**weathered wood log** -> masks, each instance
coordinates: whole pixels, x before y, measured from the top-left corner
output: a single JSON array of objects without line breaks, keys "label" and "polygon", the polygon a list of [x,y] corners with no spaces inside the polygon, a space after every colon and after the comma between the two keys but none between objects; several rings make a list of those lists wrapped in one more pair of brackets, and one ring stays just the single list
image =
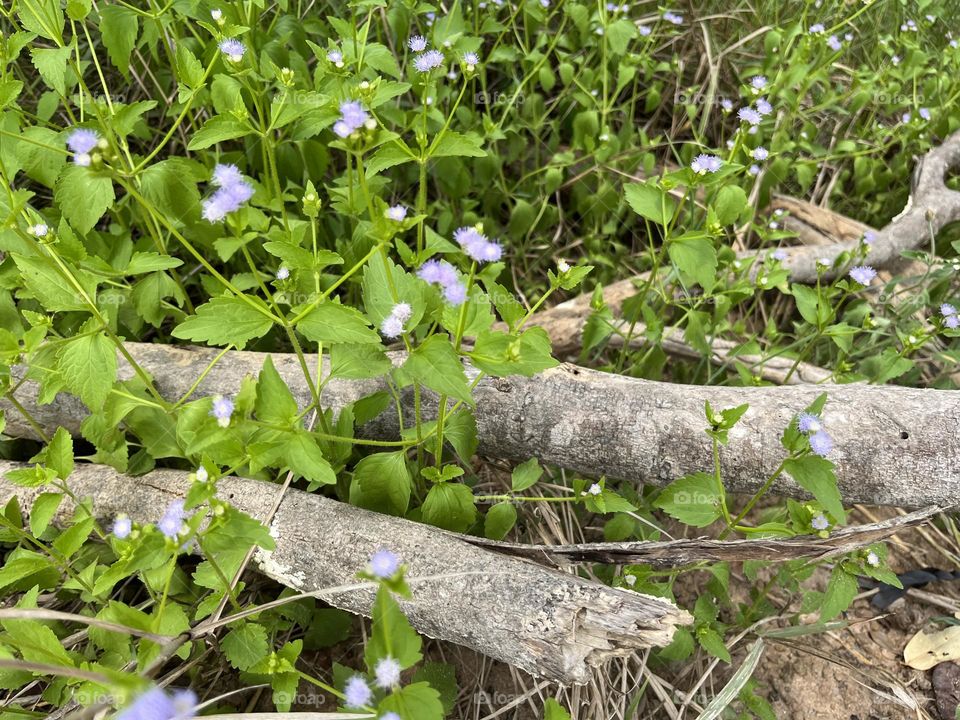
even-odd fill
[{"label": "weathered wood log", "polygon": [[[407,566],[413,597],[400,603],[414,627],[423,634],[468,647],[536,675],[565,683],[586,683],[593,667],[638,649],[669,644],[677,625],[692,622],[688,614],[667,600],[608,586],[538,564],[471,545],[455,535],[418,523],[368,511],[316,495],[288,488],[269,526],[277,544],[272,552],[257,551],[253,559],[260,571],[286,586],[305,593],[343,585],[355,585],[371,554],[384,547],[398,554]],[[171,500],[184,497],[191,483],[186,472],[159,469],[140,477],[125,476],[106,466],[79,463],[67,482],[72,493],[79,498],[92,498],[95,516],[106,522],[123,512],[139,523],[157,522]],[[230,477],[218,481],[218,496],[254,517],[266,520],[281,488],[262,481]],[[369,616],[376,590],[367,586],[323,597],[334,606]],[[43,488],[22,488],[3,481],[0,499],[4,503],[15,495],[26,510]],[[55,520],[62,523],[72,516],[73,504],[65,499]],[[0,474],[25,465],[0,460]]]},{"label": "weathered wood log", "polygon": [[[960,498],[960,394],[948,391],[862,385],[759,387],[704,387],[637,380],[564,364],[534,377],[483,378],[474,390],[481,455],[518,460],[537,459],[584,473],[663,485],[683,475],[712,468],[712,446],[705,432],[704,401],[719,409],[748,403],[751,407],[730,435],[730,445],[721,450],[722,475],[728,490],[740,493],[756,492],[784,456],[778,439],[788,423],[823,391],[829,395],[823,418],[836,446],[829,456],[836,463],[839,486],[845,501],[911,507],[951,504]],[[129,352],[154,378],[162,396],[173,400],[185,394],[220,350],[130,343]],[[87,410],[78,400],[62,394],[50,405],[38,405],[36,384],[26,380],[14,396],[48,433],[61,424],[76,435]],[[234,395],[243,377],[258,374],[267,355],[261,353],[231,351],[198,383],[198,395]],[[378,381],[332,380],[325,385],[322,398],[326,406],[335,409],[385,387]],[[294,355],[272,354],[273,362],[303,408],[309,403],[309,392]],[[387,411],[362,429],[367,438],[398,438],[396,413]],[[6,399],[2,401],[9,436],[36,437],[34,430]],[[790,477],[783,475],[772,485],[775,493],[807,497]],[[423,410],[427,419],[435,414],[437,398],[425,392]],[[413,417],[413,392],[401,393],[405,417]],[[121,362],[120,377],[131,378],[132,370]],[[476,378],[477,370],[467,366],[468,378]],[[402,362],[403,354],[393,354],[394,362]]]}]

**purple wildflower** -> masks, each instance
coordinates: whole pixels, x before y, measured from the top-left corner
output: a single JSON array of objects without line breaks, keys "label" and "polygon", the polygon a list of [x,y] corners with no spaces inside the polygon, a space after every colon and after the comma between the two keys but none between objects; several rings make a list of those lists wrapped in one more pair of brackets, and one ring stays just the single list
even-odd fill
[{"label": "purple wildflower", "polygon": [[380,716],[379,720],[401,720],[400,716],[396,712],[390,711]]},{"label": "purple wildflower", "polygon": [[253,195],[253,188],[243,177],[236,165],[219,164],[214,168],[212,183],[219,188],[212,196],[203,201],[203,217],[210,222],[217,222],[222,220],[230,213],[240,209]]},{"label": "purple wildflower", "polygon": [[290,272],[288,268],[282,266],[277,270],[276,277],[279,280],[285,280],[289,278]]},{"label": "purple wildflower", "polygon": [[731,99],[725,98],[721,98],[720,103],[722,110],[727,113],[732,112],[733,108],[733,103]]},{"label": "purple wildflower", "polygon": [[862,285],[867,286],[876,276],[876,272],[871,266],[856,266],[850,270],[849,275],[853,280]]},{"label": "purple wildflower", "polygon": [[343,53],[339,50],[335,49],[328,52],[326,57],[328,61],[339,67],[343,65]]},{"label": "purple wildflower", "polygon": [[339,110],[341,114],[339,120],[333,125],[333,131],[338,137],[345,138],[361,128],[370,118],[369,114],[360,102],[356,101],[345,101],[340,104]]},{"label": "purple wildflower", "polygon": [[802,413],[798,418],[798,429],[802,432],[806,433],[822,431],[822,422],[818,416],[808,413]]},{"label": "purple wildflower", "polygon": [[469,257],[478,262],[498,261],[502,253],[502,248],[498,243],[490,241],[474,227],[460,227],[454,233],[454,238]]},{"label": "purple wildflower", "polygon": [[220,51],[232,62],[239,63],[242,59],[246,50],[245,44],[236,39],[224,39],[219,44]]},{"label": "purple wildflower", "polygon": [[424,262],[418,271],[418,276],[423,280],[432,284],[447,285],[458,280],[457,272],[452,265],[446,261],[430,259]]},{"label": "purple wildflower", "polygon": [[833,440],[826,431],[820,430],[810,436],[809,441],[812,452],[821,457],[825,457],[830,453],[833,448]]},{"label": "purple wildflower", "polygon": [[188,720],[194,717],[197,704],[197,698],[194,692],[188,689],[175,690],[169,696],[162,688],[154,687],[141,695],[129,706],[116,716],[116,720]]},{"label": "purple wildflower", "polygon": [[840,51],[842,48],[842,43],[836,35],[832,35],[827,39],[826,43],[830,49],[836,52]]},{"label": "purple wildflower", "polygon": [[379,660],[375,668],[375,682],[377,686],[383,689],[389,689],[399,684],[400,680],[401,670],[400,664],[394,659],[388,656]]},{"label": "purple wildflower", "polygon": [[642,24],[638,26],[639,34],[644,37],[651,35],[652,29],[647,25]]},{"label": "purple wildflower", "polygon": [[372,692],[364,679],[360,675],[355,675],[348,680],[345,687],[344,692],[345,697],[344,702],[347,707],[360,707],[368,705],[372,698]]},{"label": "purple wildflower", "polygon": [[864,244],[868,246],[872,246],[876,238],[876,234],[873,230],[868,230],[864,233],[863,240]]},{"label": "purple wildflower", "polygon": [[825,26],[821,23],[816,23],[810,27],[809,32],[812,34],[819,34],[825,32]]},{"label": "purple wildflower", "polygon": [[416,53],[423,52],[427,47],[427,39],[419,35],[414,35],[409,38],[407,44],[410,50]]},{"label": "purple wildflower", "polygon": [[931,113],[929,109],[925,108],[920,108],[918,113],[923,120],[928,121],[931,119]]},{"label": "purple wildflower", "polygon": [[462,282],[458,281],[445,286],[443,290],[443,294],[445,299],[450,305],[457,306],[465,302],[467,295],[467,290],[465,285]]},{"label": "purple wildflower", "polygon": [[824,514],[821,513],[811,519],[811,525],[815,530],[822,531],[828,529],[830,525],[829,521]]},{"label": "purple wildflower", "polygon": [[234,403],[228,398],[220,396],[216,396],[213,401],[212,409],[210,414],[216,418],[218,423],[222,427],[228,427],[234,408]]},{"label": "purple wildflower", "polygon": [[757,126],[762,120],[761,114],[756,110],[751,107],[744,107],[739,109],[737,115],[740,120],[748,123],[753,126]]},{"label": "purple wildflower", "polygon": [[773,108],[770,102],[764,98],[758,98],[755,104],[757,112],[762,116],[770,115],[773,111]]},{"label": "purple wildflower", "polygon": [[66,141],[67,146],[73,153],[80,154],[84,154],[88,153],[96,147],[100,139],[99,135],[96,131],[85,128],[77,128],[68,135]]},{"label": "purple wildflower", "polygon": [[119,539],[126,539],[130,534],[132,530],[132,522],[130,518],[125,515],[118,515],[114,521],[112,529],[112,533]]},{"label": "purple wildflower", "polygon": [[907,112],[906,112],[902,114],[901,119],[902,123],[906,124],[910,122],[912,118],[912,117],[911,113]]},{"label": "purple wildflower", "polygon": [[238,167],[232,164],[217,164],[214,169],[212,180],[211,182],[218,187],[228,186],[243,182],[245,182],[243,177]]},{"label": "purple wildflower", "polygon": [[751,87],[755,90],[758,91],[762,90],[766,88],[768,82],[766,76],[758,75],[751,78],[750,83]]},{"label": "purple wildflower", "polygon": [[404,324],[400,319],[393,315],[389,315],[383,319],[380,326],[381,332],[385,337],[393,339],[398,337],[403,334]]},{"label": "purple wildflower", "polygon": [[411,318],[413,312],[412,307],[407,303],[402,302],[395,304],[391,311],[391,315],[399,319],[404,323]]},{"label": "purple wildflower", "polygon": [[751,156],[758,161],[763,161],[767,159],[769,155],[769,151],[760,145],[751,152]]},{"label": "purple wildflower", "polygon": [[722,160],[716,156],[704,154],[700,154],[694,158],[691,164],[691,169],[698,174],[702,175],[706,173],[715,173],[722,167]]},{"label": "purple wildflower", "polygon": [[407,212],[407,208],[402,205],[396,205],[389,208],[385,211],[385,216],[389,219],[397,222],[401,222],[405,219]]},{"label": "purple wildflower", "polygon": [[398,570],[400,565],[400,559],[396,554],[387,549],[382,548],[374,553],[370,559],[370,568],[371,572],[375,577],[383,579],[388,579],[394,576]]},{"label": "purple wildflower", "polygon": [[683,25],[683,15],[676,14],[671,11],[665,11],[662,16],[664,20],[671,23],[675,25]]},{"label": "purple wildflower", "polygon": [[421,73],[426,73],[441,66],[444,61],[444,56],[442,52],[438,50],[429,50],[417,56],[414,61],[414,66],[417,71]]},{"label": "purple wildflower", "polygon": [[756,164],[752,164],[748,169],[748,173],[752,176],[758,176],[761,171],[760,166]]},{"label": "purple wildflower", "polygon": [[945,326],[949,329],[957,329],[960,325],[960,316],[954,315],[946,317],[944,322]]},{"label": "purple wildflower", "polygon": [[472,69],[481,63],[477,54],[473,52],[468,52],[463,55],[463,60],[464,64],[469,68],[467,69]]},{"label": "purple wildflower", "polygon": [[867,564],[873,567],[876,567],[880,565],[880,558],[875,552],[871,551],[867,555],[866,560]]},{"label": "purple wildflower", "polygon": [[157,524],[157,527],[163,535],[171,539],[177,539],[183,527],[185,516],[183,500],[175,500],[170,503],[163,516]]},{"label": "purple wildflower", "polygon": [[940,312],[945,318],[956,315],[958,311],[954,305],[947,303],[943,303],[940,307]]}]

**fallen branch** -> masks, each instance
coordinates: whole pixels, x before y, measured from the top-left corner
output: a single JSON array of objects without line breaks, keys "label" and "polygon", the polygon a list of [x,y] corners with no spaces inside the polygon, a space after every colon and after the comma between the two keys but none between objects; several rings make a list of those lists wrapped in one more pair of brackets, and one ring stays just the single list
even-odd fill
[{"label": "fallen branch", "polygon": [[617,564],[641,563],[658,567],[675,567],[700,562],[741,562],[747,560],[782,562],[796,559],[821,560],[848,553],[889,537],[902,530],[913,527],[942,512],[949,512],[960,507],[956,505],[950,507],[932,507],[872,524],[845,527],[835,531],[825,538],[814,536],[800,536],[784,539],[753,539],[722,541],[709,538],[699,538],[652,542],[591,543],[585,544],[541,546],[493,541],[481,538],[467,538],[472,544],[507,554],[559,565],[571,562],[593,562]]},{"label": "fallen branch", "polygon": [[[813,386],[761,387],[707,387],[644,381],[564,364],[533,377],[483,378],[474,390],[481,455],[519,460],[537,457],[544,462],[585,473],[663,485],[683,475],[713,468],[712,446],[705,432],[704,401],[719,409],[748,403],[751,407],[730,435],[730,445],[721,451],[722,474],[726,488],[735,493],[755,493],[785,455],[779,441],[783,429],[824,390]],[[856,384],[830,386],[823,420],[836,445],[829,456],[836,464],[840,490],[846,502],[915,507],[950,504],[960,497],[960,442],[960,394],[950,391]],[[157,389],[169,400],[186,394],[220,350],[127,343],[128,352],[154,377]],[[37,384],[25,380],[14,396],[48,434],[60,424],[76,435],[88,410],[75,398],[62,394],[50,405],[37,404]],[[234,395],[244,377],[259,373],[266,354],[232,350],[199,383],[195,395]],[[333,379],[325,384],[322,397],[326,407],[336,409],[386,387],[378,380],[352,381]],[[272,354],[273,362],[303,409],[309,404],[309,391],[294,355]],[[399,438],[396,414],[389,410],[362,428],[366,438]],[[8,399],[3,399],[8,436],[37,437],[35,431]],[[774,493],[804,497],[808,495],[784,474],[771,485]],[[435,417],[437,399],[424,392],[423,419]],[[400,394],[405,417],[414,417],[412,391]],[[130,379],[133,370],[121,362],[120,378]],[[22,376],[23,368],[14,368],[12,385]],[[467,366],[468,378],[475,379],[478,371]],[[394,363],[403,362],[402,353],[393,353]]]},{"label": "fallen branch", "polygon": [[[398,554],[407,565],[413,598],[400,604],[415,628],[428,636],[460,644],[539,676],[565,683],[588,683],[592,668],[638,649],[669,644],[677,624],[690,624],[690,616],[667,600],[611,587],[573,575],[471,545],[455,535],[419,523],[366,511],[334,500],[296,490],[287,490],[270,527],[277,544],[272,552],[257,551],[255,561],[262,573],[299,592],[313,592],[336,586],[355,584],[371,553],[385,546]],[[139,477],[125,476],[106,466],[78,464],[69,479],[70,490],[77,498],[92,498],[95,516],[106,521],[123,512],[139,523],[156,522],[171,500],[184,497],[190,485],[187,473],[160,469]],[[260,481],[230,477],[218,481],[218,496],[254,517],[266,518],[281,487]],[[368,616],[376,594],[374,587],[368,585],[324,597],[331,605]],[[27,510],[44,488],[22,488],[3,483],[0,500],[5,503],[15,495]],[[74,505],[65,498],[55,521],[62,524],[72,516]],[[0,474],[24,466],[18,463],[0,461]]]}]

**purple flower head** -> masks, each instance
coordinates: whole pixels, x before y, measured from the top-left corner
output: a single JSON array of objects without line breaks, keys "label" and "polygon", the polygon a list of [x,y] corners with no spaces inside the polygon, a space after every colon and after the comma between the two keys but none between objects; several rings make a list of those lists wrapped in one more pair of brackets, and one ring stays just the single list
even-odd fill
[{"label": "purple flower head", "polygon": [[762,116],[770,115],[773,111],[773,108],[769,101],[764,98],[758,98],[755,104],[757,112]]},{"label": "purple flower head", "polygon": [[840,51],[842,48],[842,43],[836,35],[832,35],[827,39],[826,43],[830,49],[836,52]]},{"label": "purple flower head", "polygon": [[931,114],[929,109],[925,108],[920,108],[918,113],[923,120],[928,121],[931,119]]},{"label": "purple flower head", "polygon": [[277,270],[276,277],[279,280],[285,280],[289,278],[290,272],[288,268],[282,266]]},{"label": "purple flower head", "polygon": [[401,720],[400,716],[396,712],[390,711],[380,716],[379,720]]},{"label": "purple flower head", "polygon": [[691,169],[696,173],[700,175],[717,172],[722,167],[722,161],[719,157],[711,155],[701,154],[694,158],[691,164]]},{"label": "purple flower head", "polygon": [[833,441],[829,434],[823,430],[819,430],[809,437],[809,441],[812,452],[821,457],[825,457],[830,453],[833,448]]},{"label": "purple flower head", "polygon": [[368,119],[369,115],[360,102],[356,101],[345,101],[340,104],[339,108],[341,115],[341,120],[354,128],[360,127]]},{"label": "purple flower head", "polygon": [[132,530],[132,522],[130,518],[125,515],[118,515],[113,523],[112,532],[118,539],[126,539],[130,534]]},{"label": "purple flower head", "polygon": [[441,66],[444,62],[444,56],[442,52],[438,50],[429,50],[417,56],[414,61],[414,66],[417,71],[421,73],[426,73]]},{"label": "purple flower head", "polygon": [[829,521],[824,514],[821,513],[811,519],[811,525],[815,530],[822,531],[828,529],[830,525]]},{"label": "purple flower head", "polygon": [[756,164],[752,164],[748,169],[748,173],[752,176],[758,176],[761,171],[760,166]]},{"label": "purple flower head", "polygon": [[671,11],[665,11],[662,16],[664,20],[671,23],[675,25],[683,25],[683,16],[676,14]]},{"label": "purple flower head", "polygon": [[652,29],[647,25],[642,24],[638,26],[639,34],[644,37],[648,36],[652,33]]},{"label": "purple flower head", "polygon": [[336,122],[333,126],[333,131],[339,138],[345,139],[355,130],[342,120]]},{"label": "purple flower head", "polygon": [[751,107],[744,107],[739,109],[737,115],[740,120],[748,123],[753,126],[757,126],[762,120],[761,114],[756,110]]},{"label": "purple flower head", "polygon": [[391,316],[398,318],[403,323],[407,322],[412,316],[413,312],[412,307],[407,303],[402,302],[395,304],[391,311]]},{"label": "purple flower head", "polygon": [[781,262],[785,261],[789,256],[786,250],[779,248],[771,254],[773,259]]},{"label": "purple flower head", "polygon": [[188,720],[194,717],[197,704],[197,698],[194,692],[188,689],[175,690],[169,696],[162,688],[154,687],[141,695],[129,706],[116,716],[116,720]]},{"label": "purple flower head", "polygon": [[371,572],[375,577],[383,579],[388,579],[394,576],[398,570],[400,565],[400,559],[396,554],[387,549],[382,548],[374,553],[370,559],[370,568]]},{"label": "purple flower head", "polygon": [[862,285],[867,286],[877,275],[876,271],[871,266],[856,266],[850,270],[849,275],[853,280]]},{"label": "purple flower head", "polygon": [[369,704],[372,698],[372,691],[363,678],[359,675],[355,675],[348,680],[345,686],[344,693],[345,697],[344,702],[346,706],[355,708],[365,706]]},{"label": "purple flower head", "polygon": [[453,271],[453,280],[456,280],[456,274],[452,267],[446,261],[431,259],[424,262],[417,273],[420,278],[425,281],[432,284],[445,284],[450,277],[450,271]]},{"label": "purple flower head", "polygon": [[769,151],[760,145],[751,152],[751,156],[758,161],[763,161],[767,159],[769,155]]},{"label": "purple flower head", "polygon": [[465,302],[467,295],[467,290],[465,285],[460,280],[447,285],[443,289],[443,294],[446,301],[453,306],[457,306]]},{"label": "purple flower head", "polygon": [[398,222],[400,222],[404,220],[407,214],[407,208],[402,205],[395,205],[386,210],[385,214],[388,219]]},{"label": "purple flower head", "polygon": [[901,116],[901,119],[902,123],[906,124],[910,122],[912,118],[911,114],[908,111]]},{"label": "purple flower head", "polygon": [[96,131],[84,128],[77,128],[70,133],[66,139],[67,146],[74,154],[87,154],[98,146],[100,136]]},{"label": "purple flower head", "polygon": [[819,34],[825,32],[825,26],[821,23],[816,23],[810,27],[809,32],[812,34]]},{"label": "purple flower head", "polygon": [[758,75],[751,78],[750,83],[751,87],[755,90],[758,91],[762,90],[766,88],[768,82],[766,76]]},{"label": "purple flower head", "polygon": [[212,180],[213,184],[219,187],[230,186],[245,182],[242,174],[237,166],[232,164],[217,164],[214,169]]},{"label": "purple flower head", "polygon": [[819,432],[822,428],[822,422],[818,416],[808,413],[802,413],[798,419],[798,428],[802,433]]},{"label": "purple flower head", "polygon": [[463,61],[470,69],[480,64],[479,58],[477,54],[472,52],[468,52],[463,55]]},{"label": "purple flower head", "polygon": [[733,103],[730,99],[726,98],[721,98],[720,103],[722,109],[726,112],[731,112],[733,109]]},{"label": "purple flower head", "polygon": [[454,238],[470,258],[478,262],[486,262],[499,260],[502,254],[502,248],[498,243],[490,241],[478,230],[473,227],[461,227],[454,232]]},{"label": "purple flower head", "polygon": [[391,314],[382,320],[380,329],[382,334],[386,337],[391,339],[396,338],[403,334],[404,324],[399,318]]},{"label": "purple flower head", "polygon": [[864,233],[863,240],[864,244],[871,246],[874,242],[876,238],[876,234],[873,230],[868,230]]},{"label": "purple flower head", "polygon": [[234,403],[228,398],[220,396],[215,396],[210,414],[216,418],[218,423],[222,427],[228,427],[234,408]]},{"label": "purple flower head", "polygon": [[163,535],[171,539],[177,539],[184,524],[185,514],[183,500],[175,500],[170,503],[163,516],[156,525]]},{"label": "purple flower head", "polygon": [[375,668],[375,682],[377,686],[383,689],[389,689],[399,684],[400,680],[401,670],[400,664],[394,659],[388,656],[379,660]]},{"label": "purple flower head", "polygon": [[940,312],[945,318],[957,315],[957,310],[955,306],[951,304],[947,303],[943,303],[940,307]]},{"label": "purple flower head", "polygon": [[227,58],[233,62],[240,62],[242,59],[246,50],[245,44],[236,39],[225,39],[219,43],[219,49]]},{"label": "purple flower head", "polygon": [[876,567],[880,565],[880,558],[875,552],[871,551],[867,555],[866,560],[867,564],[873,567]]},{"label": "purple flower head", "polygon": [[944,325],[949,329],[957,329],[960,325],[960,316],[952,315],[945,318]]},{"label": "purple flower head", "polygon": [[410,50],[416,53],[423,52],[427,47],[427,41],[425,37],[418,35],[414,35],[409,38],[407,44]]},{"label": "purple flower head", "polygon": [[328,52],[326,57],[328,61],[336,65],[343,64],[343,55],[341,51],[335,49]]}]

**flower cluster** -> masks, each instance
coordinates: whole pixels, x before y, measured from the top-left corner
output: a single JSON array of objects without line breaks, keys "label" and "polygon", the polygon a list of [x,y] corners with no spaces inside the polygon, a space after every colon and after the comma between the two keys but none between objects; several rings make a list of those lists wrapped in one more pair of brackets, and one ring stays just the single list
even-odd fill
[{"label": "flower cluster", "polygon": [[683,15],[676,14],[671,11],[665,11],[662,16],[664,20],[671,23],[675,25],[683,25]]},{"label": "flower cluster", "polygon": [[219,44],[219,49],[231,62],[238,63],[242,61],[246,48],[243,43],[235,39],[224,39]]},{"label": "flower cluster", "polygon": [[861,285],[868,286],[877,274],[875,269],[869,266],[863,265],[865,266],[857,266],[851,269],[849,273],[849,277]]},{"label": "flower cluster", "polygon": [[218,222],[224,219],[226,215],[239,209],[252,197],[254,191],[252,186],[246,181],[236,166],[231,164],[218,164],[214,170],[212,182],[218,188],[212,196],[203,201],[203,217],[210,222]]},{"label": "flower cluster", "polygon": [[830,526],[829,520],[827,519],[825,515],[821,513],[812,518],[811,522],[811,526],[816,530],[821,531],[827,530]]},{"label": "flower cluster", "polygon": [[[415,53],[419,53],[414,60],[414,66],[417,71],[421,73],[426,73],[443,65],[445,59],[442,52],[435,49],[428,50],[428,43],[425,37],[420,35],[414,35],[409,38],[407,44],[410,50]],[[474,65],[479,63],[478,59],[476,63],[467,63]],[[476,55],[471,54],[475,60]]]},{"label": "flower cluster", "polygon": [[359,101],[344,101],[340,106],[340,119],[333,125],[333,130],[336,135],[341,138],[346,138],[364,126],[369,121],[373,122],[369,114]]},{"label": "flower cluster", "polygon": [[67,147],[74,153],[73,162],[77,165],[85,167],[91,165],[91,151],[98,147],[100,140],[100,136],[96,131],[84,128],[79,128],[72,131],[66,140]]},{"label": "flower cluster", "polygon": [[944,319],[944,325],[951,330],[960,327],[960,316],[955,306],[944,302],[940,307],[940,312]]},{"label": "flower cluster", "polygon": [[813,453],[822,457],[826,457],[831,451],[833,447],[833,442],[831,436],[824,430],[822,421],[818,416],[807,413],[802,413],[798,419],[798,429],[802,432],[808,434],[810,447]]},{"label": "flower cluster", "polygon": [[717,172],[722,166],[722,161],[718,156],[701,154],[694,158],[691,164],[691,169],[696,173],[700,175]]},{"label": "flower cluster", "polygon": [[423,263],[417,273],[420,278],[429,283],[439,285],[442,289],[445,300],[452,305],[460,305],[466,300],[467,292],[466,287],[459,277],[454,267],[446,261],[430,259]]},{"label": "flower cluster", "polygon": [[170,503],[163,516],[157,524],[157,527],[164,536],[175,541],[183,530],[186,517],[183,500],[175,500]]},{"label": "flower cluster", "polygon": [[467,256],[478,262],[496,262],[502,257],[502,246],[498,243],[490,240],[475,227],[460,227],[454,233],[454,238],[464,251]]},{"label": "flower cluster", "polygon": [[225,428],[229,426],[231,417],[234,409],[234,403],[229,398],[225,398],[221,396],[216,396],[213,400],[213,404],[210,414],[216,418],[219,426]]},{"label": "flower cluster", "polygon": [[403,333],[405,323],[409,320],[412,315],[412,308],[408,303],[402,302],[394,305],[389,315],[381,322],[381,333],[388,338],[397,338]]},{"label": "flower cluster", "polygon": [[116,720],[189,720],[194,717],[198,700],[196,694],[190,689],[174,690],[169,696],[166,691],[158,687],[153,688],[142,694],[128,707],[116,716]]}]

